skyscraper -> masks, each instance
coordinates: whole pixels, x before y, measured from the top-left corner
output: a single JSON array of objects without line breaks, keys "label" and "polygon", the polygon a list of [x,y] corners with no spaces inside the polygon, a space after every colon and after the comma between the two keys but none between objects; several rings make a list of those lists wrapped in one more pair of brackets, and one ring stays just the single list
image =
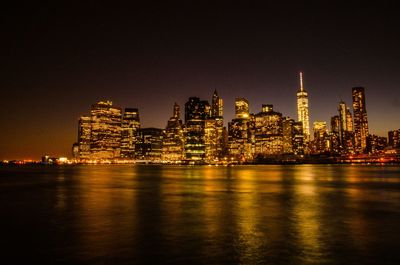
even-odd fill
[{"label": "skyscraper", "polygon": [[309,142],[310,138],[309,111],[308,96],[308,94],[303,85],[303,76],[301,71],[300,74],[300,87],[298,91],[297,92],[297,107],[298,121],[302,122],[303,126],[304,139],[306,143]]},{"label": "skyscraper", "polygon": [[81,116],[79,120],[78,129],[78,158],[82,160],[91,158],[90,157],[90,151],[91,131],[91,117],[89,116]]},{"label": "skyscraper", "polygon": [[180,118],[180,107],[176,102],[173,107],[173,116],[169,119],[164,133],[164,137],[162,151],[162,161],[167,162],[180,162],[184,160],[184,136],[182,122]]},{"label": "skyscraper", "polygon": [[135,145],[137,141],[138,132],[140,128],[140,124],[139,113],[137,108],[125,108],[125,111],[123,115],[122,121],[121,144],[121,158],[134,158],[135,152]]},{"label": "skyscraper", "polygon": [[273,105],[268,104],[262,106],[262,112],[255,114],[255,155],[259,156],[278,155],[283,153],[283,123],[282,114],[273,110]]},{"label": "skyscraper", "polygon": [[338,109],[339,115],[339,135],[341,150],[341,152],[345,154],[349,154],[353,153],[354,149],[354,142],[353,123],[352,116],[350,110],[343,101],[340,101]]},{"label": "skyscraper", "polygon": [[135,156],[140,159],[153,161],[154,162],[161,162],[162,153],[163,139],[164,134],[162,129],[156,128],[141,128],[138,133],[138,139],[135,148]]},{"label": "skyscraper", "polygon": [[192,163],[203,162],[205,158],[205,120],[210,119],[210,106],[207,100],[201,100],[197,97],[190,97],[188,101],[186,102],[185,107],[185,159]]},{"label": "skyscraper", "polygon": [[235,119],[228,123],[228,144],[229,154],[236,159],[242,161],[247,160],[251,160],[253,157],[252,151],[251,134],[250,128],[251,124],[251,117],[249,111],[249,103],[247,99],[243,98],[235,98]]},{"label": "skyscraper", "polygon": [[[219,96],[215,89],[212,97],[211,116],[205,123],[205,133],[206,155],[206,160],[211,161],[215,161],[220,159],[223,155],[225,148],[224,130],[223,121],[223,100]],[[215,137],[215,139],[212,138]]]},{"label": "skyscraper", "polygon": [[329,143],[330,144],[328,136],[327,126],[325,121],[314,121],[313,125],[314,137],[314,141],[313,139],[314,145],[314,153],[321,153],[328,152],[330,149]]},{"label": "skyscraper", "polygon": [[287,154],[291,154],[293,153],[293,149],[294,129],[294,125],[295,121],[292,119],[288,117],[284,117],[282,121],[283,131],[283,153]]},{"label": "skyscraper", "polygon": [[341,148],[340,149],[341,144],[340,139],[340,119],[339,115],[334,115],[336,116],[331,117],[331,122],[330,141],[331,143],[330,148],[331,146],[330,150],[332,154],[336,155],[340,154]]},{"label": "skyscraper", "polygon": [[367,139],[369,132],[368,127],[368,123],[366,107],[365,102],[365,89],[362,87],[353,87],[352,90],[353,109],[354,117],[354,129],[355,149],[356,153],[365,153],[367,145]]},{"label": "skyscraper", "polygon": [[90,145],[91,157],[94,159],[112,159],[120,157],[121,143],[121,108],[113,106],[111,101],[101,101],[91,106],[91,136]]}]

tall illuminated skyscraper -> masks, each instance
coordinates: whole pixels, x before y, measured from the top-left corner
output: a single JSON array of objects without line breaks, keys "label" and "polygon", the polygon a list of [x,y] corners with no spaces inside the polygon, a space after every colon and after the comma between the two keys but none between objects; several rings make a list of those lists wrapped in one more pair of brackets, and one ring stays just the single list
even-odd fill
[{"label": "tall illuminated skyscraper", "polygon": [[112,159],[120,157],[121,145],[121,129],[122,113],[121,108],[113,106],[112,101],[101,101],[91,106],[91,138],[90,143],[91,159]]},{"label": "tall illuminated skyscraper", "polygon": [[352,90],[353,107],[354,119],[354,127],[355,149],[356,153],[365,153],[367,145],[367,139],[369,132],[368,127],[368,123],[366,107],[365,102],[365,89],[362,87],[353,87]]},{"label": "tall illuminated skyscraper", "polygon": [[211,116],[209,120],[205,122],[205,133],[206,155],[206,160],[210,161],[214,161],[222,158],[223,153],[225,148],[224,129],[223,122],[223,100],[219,96],[215,89],[212,97],[211,112]]},{"label": "tall illuminated skyscraper", "polygon": [[284,142],[283,133],[283,122],[282,113],[273,110],[273,105],[269,104],[264,104],[260,113],[255,114],[255,155],[259,156],[278,155],[284,153],[283,146],[283,140]]},{"label": "tall illuminated skyscraper", "polygon": [[162,160],[169,163],[180,162],[184,160],[184,133],[183,128],[182,121],[180,117],[180,107],[176,102],[173,107],[173,115],[168,121],[164,133],[162,152]]},{"label": "tall illuminated skyscraper", "polygon": [[134,158],[135,152],[135,145],[137,141],[138,132],[140,128],[139,112],[137,108],[126,108],[122,118],[122,122],[121,143],[121,158]]},{"label": "tall illuminated skyscraper", "polygon": [[253,158],[252,153],[251,135],[250,131],[251,117],[249,111],[249,103],[247,99],[243,98],[235,98],[235,119],[228,123],[228,146],[229,154],[239,160],[250,160]]},{"label": "tall illuminated skyscraper", "polygon": [[342,153],[346,153],[348,154],[353,153],[354,149],[353,124],[352,116],[350,110],[346,105],[345,102],[341,101],[338,108],[340,122],[339,125],[339,132],[341,148]]},{"label": "tall illuminated skyscraper", "polygon": [[304,89],[303,82],[303,76],[301,71],[300,73],[300,87],[298,91],[297,92],[297,106],[298,122],[302,122],[303,126],[304,140],[306,143],[309,142],[310,138],[309,116],[309,112],[308,95],[307,91]]}]

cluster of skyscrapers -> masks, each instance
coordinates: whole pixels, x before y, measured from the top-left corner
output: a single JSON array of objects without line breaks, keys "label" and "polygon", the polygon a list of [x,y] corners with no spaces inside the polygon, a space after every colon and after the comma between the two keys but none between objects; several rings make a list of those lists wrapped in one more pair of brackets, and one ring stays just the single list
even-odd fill
[{"label": "cluster of skyscrapers", "polygon": [[389,139],[369,134],[364,87],[356,87],[352,88],[352,100],[353,114],[345,102],[341,101],[338,107],[338,114],[331,118],[329,131],[325,121],[314,121],[313,126],[313,138],[310,132],[310,124],[308,94],[303,84],[303,76],[300,72],[300,86],[297,92],[297,120],[284,116],[279,112],[275,111],[272,104],[263,104],[259,113],[250,113],[248,100],[244,98],[235,98],[235,118],[228,123],[228,128],[224,127],[223,114],[223,101],[215,90],[210,103],[197,97],[190,97],[185,105],[184,121],[181,120],[180,106],[174,103],[172,115],[164,129],[152,128],[141,128],[138,108],[127,108],[123,111],[108,101],[101,101],[92,106],[90,115],[79,118],[78,142],[73,145],[74,157],[80,161],[124,160],[147,161],[162,163],[187,163],[192,164],[234,162],[260,162],[272,159],[302,158],[309,156],[343,156],[369,154],[380,152],[389,146],[399,149],[399,130],[389,132]]}]

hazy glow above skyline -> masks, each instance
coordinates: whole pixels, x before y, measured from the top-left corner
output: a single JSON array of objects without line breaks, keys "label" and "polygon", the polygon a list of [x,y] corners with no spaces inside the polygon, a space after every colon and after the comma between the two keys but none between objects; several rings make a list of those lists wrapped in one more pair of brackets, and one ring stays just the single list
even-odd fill
[{"label": "hazy glow above skyline", "polygon": [[204,5],[175,9],[162,6],[131,9],[125,6],[65,6],[54,4],[38,4],[6,10],[5,54],[1,69],[1,86],[4,90],[3,110],[0,114],[1,130],[0,159],[37,158],[45,153],[63,156],[70,154],[71,144],[76,139],[77,119],[88,111],[90,105],[101,100],[109,99],[117,106],[139,108],[142,126],[165,128],[170,115],[170,109],[175,101],[182,107],[191,95],[210,101],[215,88],[224,102],[224,124],[234,118],[234,101],[237,96],[248,99],[251,113],[259,113],[262,104],[273,104],[275,110],[293,118],[297,118],[296,97],[299,70],[304,71],[306,77],[305,84],[308,93],[310,121],[329,121],[330,117],[338,114],[338,105],[341,99],[351,106],[351,87],[365,86],[368,117],[371,133],[386,136],[387,131],[400,128],[400,90],[399,62],[397,16],[391,7],[333,5],[328,7],[272,4],[265,9],[256,7],[211,7]]}]

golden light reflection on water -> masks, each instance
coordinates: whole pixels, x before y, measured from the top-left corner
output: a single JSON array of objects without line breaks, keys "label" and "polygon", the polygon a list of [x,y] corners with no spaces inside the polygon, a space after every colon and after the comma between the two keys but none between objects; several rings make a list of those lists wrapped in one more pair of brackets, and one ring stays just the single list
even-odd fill
[{"label": "golden light reflection on water", "polygon": [[135,178],[135,170],[130,170],[123,175],[113,167],[102,166],[83,168],[79,180],[79,193],[81,212],[78,226],[80,239],[80,243],[85,250],[81,254],[83,259],[89,258],[95,254],[105,257],[109,255],[117,255],[121,247],[120,243],[125,240],[132,241],[131,234],[136,228],[136,219],[137,211],[135,201],[137,195],[135,190],[132,185],[132,178]]},{"label": "golden light reflection on water", "polygon": [[321,209],[320,205],[321,203],[318,188],[316,184],[316,178],[318,178],[313,167],[306,166],[297,170],[294,176],[295,180],[301,182],[301,185],[296,185],[294,191],[295,200],[293,204],[293,213],[295,222],[293,223],[297,231],[299,241],[298,243],[303,250],[302,253],[306,261],[314,259],[320,255],[321,251],[321,244],[320,237],[322,228],[320,215]]},{"label": "golden light reflection on water", "polygon": [[399,178],[392,177],[390,181],[382,181],[381,170],[360,176],[359,169],[354,167],[320,166],[306,166],[189,167],[173,166],[168,167],[122,166],[81,167],[70,188],[63,186],[67,178],[63,173],[58,176],[59,185],[56,189],[57,207],[62,211],[68,211],[75,207],[76,228],[82,259],[89,259],[94,256],[135,255],[147,260],[151,249],[161,257],[166,256],[179,257],[189,251],[193,257],[209,256],[223,263],[240,263],[273,262],[277,259],[283,259],[287,263],[301,264],[325,260],[332,254],[332,248],[338,238],[348,244],[346,248],[354,252],[366,250],[371,243],[366,239],[374,227],[368,224],[364,214],[368,206],[377,201],[399,199],[399,191],[385,191],[387,198],[382,198],[382,190],[367,189],[371,183],[400,183]]}]

